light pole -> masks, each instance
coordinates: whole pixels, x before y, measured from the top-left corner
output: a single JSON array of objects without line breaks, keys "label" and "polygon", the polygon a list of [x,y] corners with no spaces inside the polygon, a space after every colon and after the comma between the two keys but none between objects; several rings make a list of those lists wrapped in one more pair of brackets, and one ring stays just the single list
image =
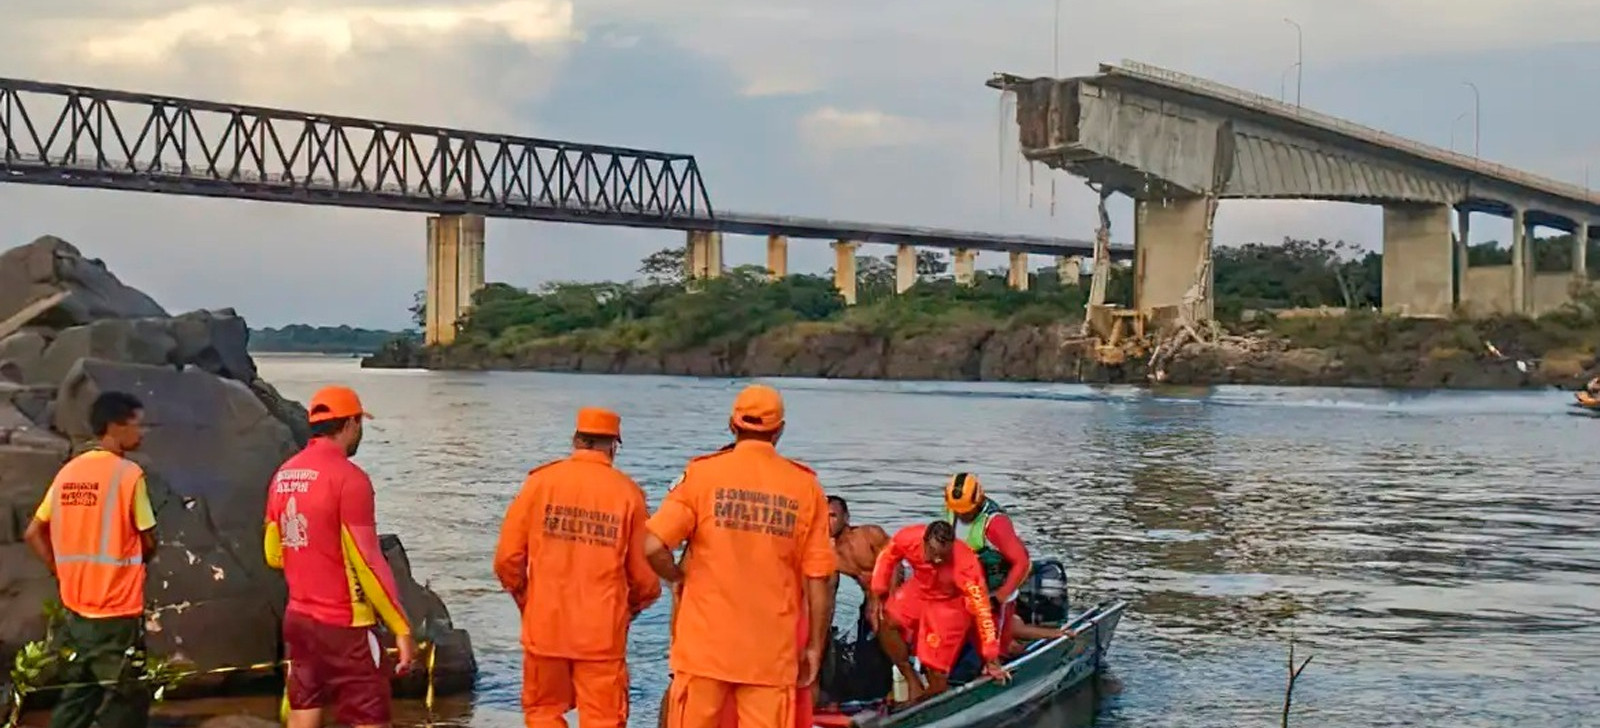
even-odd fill
[{"label": "light pole", "polygon": [[1478,88],[1472,81],[1463,81],[1464,85],[1470,87],[1474,95],[1474,158],[1481,158],[1481,96]]},{"label": "light pole", "polygon": [[1297,35],[1297,60],[1295,65],[1297,69],[1296,103],[1297,107],[1301,106],[1301,94],[1303,79],[1303,29],[1300,24],[1293,20],[1288,18],[1284,18],[1284,22],[1288,23],[1296,29]]}]

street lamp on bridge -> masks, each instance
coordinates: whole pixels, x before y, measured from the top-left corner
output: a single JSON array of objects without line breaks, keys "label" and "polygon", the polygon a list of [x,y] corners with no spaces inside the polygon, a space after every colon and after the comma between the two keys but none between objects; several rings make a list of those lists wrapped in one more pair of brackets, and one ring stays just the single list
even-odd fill
[{"label": "street lamp on bridge", "polygon": [[1474,99],[1474,158],[1481,158],[1481,96],[1478,87],[1472,81],[1463,81],[1464,85],[1468,86],[1473,91]]},{"label": "street lamp on bridge", "polygon": [[1296,106],[1300,108],[1303,80],[1303,29],[1300,24],[1289,18],[1284,18],[1284,22],[1288,23],[1296,29],[1297,35],[1297,60],[1294,66],[1297,70],[1296,89]]}]

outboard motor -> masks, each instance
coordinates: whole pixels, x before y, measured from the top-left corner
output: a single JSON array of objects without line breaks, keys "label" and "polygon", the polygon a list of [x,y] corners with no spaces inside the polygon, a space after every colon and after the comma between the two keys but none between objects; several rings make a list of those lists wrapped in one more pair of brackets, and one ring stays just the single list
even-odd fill
[{"label": "outboard motor", "polygon": [[1069,613],[1069,603],[1066,568],[1061,561],[1054,559],[1034,560],[1030,574],[1019,590],[1017,598],[1017,614],[1025,623],[1037,625],[1066,623]]}]

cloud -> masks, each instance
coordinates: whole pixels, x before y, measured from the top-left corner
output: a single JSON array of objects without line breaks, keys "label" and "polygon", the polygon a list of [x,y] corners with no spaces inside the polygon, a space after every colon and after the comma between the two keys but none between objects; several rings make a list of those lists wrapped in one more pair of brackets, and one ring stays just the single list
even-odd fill
[{"label": "cloud", "polygon": [[798,132],[803,141],[822,151],[838,151],[855,149],[926,144],[940,136],[935,126],[923,121],[873,110],[845,110],[830,106],[818,109],[798,120]]},{"label": "cloud", "polygon": [[[1559,44],[1600,37],[1593,0],[1345,0],[1149,0],[1139,3],[1061,2],[1058,59],[1053,1],[1045,0],[810,0],[73,0],[10,0],[0,32],[0,67],[9,75],[306,110],[695,153],[717,209],[1088,238],[1095,224],[1094,198],[1074,177],[1016,163],[1014,126],[999,114],[999,95],[981,85],[991,72],[1090,74],[1099,62],[1131,57],[1275,95],[1297,53],[1294,19],[1304,28],[1305,100],[1309,106],[1445,146],[1455,119],[1473,103],[1461,80],[1473,79],[1482,90],[1485,157],[1581,183],[1580,157],[1597,145],[1586,121],[1600,114],[1600,99],[1574,91],[1600,71],[1600,46]],[[1,246],[48,231],[64,235],[173,307],[237,305],[257,323],[313,322],[399,325],[422,276],[422,215],[0,185]],[[521,284],[630,275],[640,254],[683,241],[672,233],[495,220],[490,226],[489,278]],[[1382,233],[1375,209],[1320,204],[1228,203],[1218,218],[1218,238],[1227,241],[1336,236],[1376,247]],[[832,263],[825,244],[796,242],[793,268],[819,271]],[[759,262],[759,240],[729,239],[728,261]],[[1113,239],[1130,239],[1132,205],[1113,201]],[[1474,219],[1474,238],[1495,234],[1494,221]]]}]

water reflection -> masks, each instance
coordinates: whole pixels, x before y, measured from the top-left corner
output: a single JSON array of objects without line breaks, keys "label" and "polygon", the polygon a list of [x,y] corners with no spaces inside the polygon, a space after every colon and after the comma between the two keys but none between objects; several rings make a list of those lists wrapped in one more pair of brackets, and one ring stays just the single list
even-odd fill
[{"label": "water reflection", "polygon": [[[1600,656],[1600,487],[1591,474],[1596,423],[1566,416],[1560,394],[1429,394],[1224,387],[1190,390],[1038,385],[778,381],[789,397],[791,427],[781,447],[816,468],[829,489],[851,499],[853,520],[895,527],[926,519],[940,510],[940,485],[954,469],[972,469],[1016,514],[1034,552],[1069,557],[1074,598],[1080,603],[1116,595],[1131,602],[1111,653],[1112,678],[1073,698],[1088,704],[1045,714],[1035,725],[1206,728],[1278,724],[1288,640],[1316,658],[1296,689],[1297,725],[1588,725],[1600,707],[1600,675],[1589,669]],[[689,456],[725,443],[726,408],[738,383],[725,380],[357,371],[348,361],[265,360],[263,373],[289,395],[303,397],[330,379],[357,385],[379,417],[360,457],[379,483],[379,521],[404,536],[417,572],[432,581],[475,641],[483,671],[478,696],[445,721],[475,727],[520,725],[515,607],[495,586],[488,561],[503,510],[529,466],[563,454],[578,405],[617,407],[625,415],[621,464],[657,502]],[[665,651],[664,606],[642,616],[632,647],[637,724],[653,726]]]}]

